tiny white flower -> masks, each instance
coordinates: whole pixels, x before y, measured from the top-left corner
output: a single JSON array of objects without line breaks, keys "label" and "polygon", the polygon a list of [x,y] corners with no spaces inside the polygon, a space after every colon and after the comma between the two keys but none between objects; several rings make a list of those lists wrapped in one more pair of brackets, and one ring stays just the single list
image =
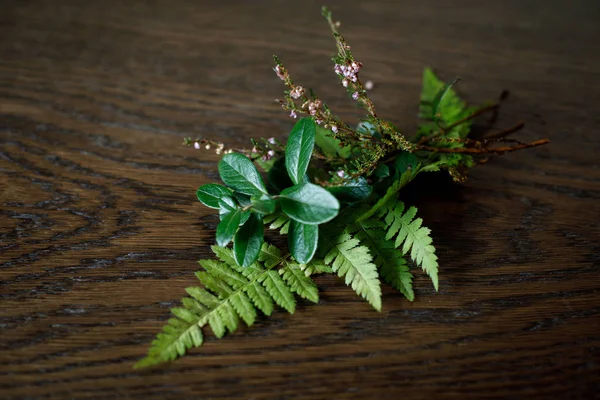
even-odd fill
[{"label": "tiny white flower", "polygon": [[340,178],[344,178],[345,176],[345,171],[341,170],[340,170],[336,173]]},{"label": "tiny white flower", "polygon": [[196,149],[200,149],[200,144],[199,142],[195,142],[194,144],[194,148]]},{"label": "tiny white flower", "polygon": [[336,125],[331,125],[331,127],[330,127],[332,132],[337,133],[338,131],[338,129]]},{"label": "tiny white flower", "polygon": [[276,142],[275,138],[273,137],[269,138],[267,141],[269,142],[267,143],[273,144],[277,143]]},{"label": "tiny white flower", "polygon": [[205,147],[206,150],[208,150],[212,147],[211,146],[210,144],[206,144]]},{"label": "tiny white flower", "polygon": [[343,79],[342,81],[342,85],[345,87],[347,87],[349,83],[347,79]]},{"label": "tiny white flower", "polygon": [[354,92],[352,95],[352,97],[354,100],[358,100],[358,99],[360,95],[358,92]]},{"label": "tiny white flower", "polygon": [[296,112],[292,110],[290,113],[290,117],[291,117],[295,119],[297,118],[297,116]]},{"label": "tiny white flower", "polygon": [[269,150],[267,154],[269,157],[273,157],[275,154],[276,153],[272,150]]},{"label": "tiny white flower", "polygon": [[370,80],[369,80],[365,82],[365,89],[370,90],[372,90],[374,87],[374,83]]}]

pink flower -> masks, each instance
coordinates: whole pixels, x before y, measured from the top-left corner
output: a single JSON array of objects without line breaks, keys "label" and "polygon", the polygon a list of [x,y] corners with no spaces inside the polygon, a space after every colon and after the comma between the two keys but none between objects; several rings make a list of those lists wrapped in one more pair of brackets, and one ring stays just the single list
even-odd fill
[{"label": "pink flower", "polygon": [[297,86],[290,92],[290,96],[295,99],[297,99],[302,96],[305,92],[305,90],[303,87],[299,86]]},{"label": "pink flower", "polygon": [[347,87],[349,82],[348,81],[347,79],[343,79],[342,81],[342,85],[345,87]]},{"label": "pink flower", "polygon": [[293,109],[290,113],[290,117],[295,118],[293,119],[297,118],[297,115],[295,111]]},{"label": "pink flower", "polygon": [[200,149],[200,144],[199,142],[195,142],[194,144],[194,148],[196,149]]},{"label": "pink flower", "polygon": [[352,94],[352,98],[355,100],[359,100],[358,99],[360,95],[359,92],[355,92]]},{"label": "pink flower", "polygon": [[323,122],[324,121],[320,119],[316,119],[315,122],[319,125],[321,125]]},{"label": "pink flower", "polygon": [[268,142],[269,143],[273,145],[277,142],[276,141],[274,137],[272,137],[267,140]]},{"label": "pink flower", "polygon": [[331,127],[330,127],[332,132],[337,133],[338,131],[338,129],[336,125],[331,125]]},{"label": "pink flower", "polygon": [[286,72],[285,70],[282,66],[278,65],[276,65],[273,69],[276,73],[279,78],[283,80],[285,80],[286,76]]},{"label": "pink flower", "polygon": [[269,150],[267,153],[268,157],[270,158],[274,156],[275,154],[276,153],[272,150]]},{"label": "pink flower", "polygon": [[345,174],[345,171],[341,170],[340,170],[335,173],[339,176],[337,177],[344,178]]}]

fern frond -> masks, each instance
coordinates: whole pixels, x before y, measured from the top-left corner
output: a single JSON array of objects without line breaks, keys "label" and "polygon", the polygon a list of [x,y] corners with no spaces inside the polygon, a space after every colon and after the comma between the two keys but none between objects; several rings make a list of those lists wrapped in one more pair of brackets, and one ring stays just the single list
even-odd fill
[{"label": "fern frond", "polygon": [[313,280],[306,276],[298,264],[289,263],[278,271],[287,283],[292,291],[296,293],[300,296],[317,304],[319,300],[318,293],[318,289]]},{"label": "fern frond", "polygon": [[333,271],[330,266],[326,265],[322,259],[317,259],[313,258],[308,264],[300,264],[299,266],[306,276],[308,277],[314,274],[328,273],[332,273]]},{"label": "fern frond", "polygon": [[324,258],[325,263],[332,266],[333,271],[337,273],[339,277],[344,278],[346,285],[351,286],[354,291],[368,301],[376,310],[381,311],[381,290],[376,265],[372,262],[372,258],[367,247],[360,245],[360,241],[352,236],[346,231],[345,231],[335,239],[331,248]]},{"label": "fern frond", "polygon": [[394,205],[387,208],[387,213],[385,216],[385,222],[387,226],[387,232],[385,239],[389,240],[395,237],[395,248],[402,246],[402,252],[405,254],[410,254],[411,259],[425,271],[431,278],[435,289],[438,290],[438,263],[429,229],[422,226],[422,220],[415,217],[417,210],[414,206],[405,211],[405,206],[401,201],[397,201]]},{"label": "fern frond", "polygon": [[[314,302],[318,301],[317,285],[295,264],[290,264],[285,261],[288,256],[282,256],[280,251],[272,245],[264,244],[261,250],[260,260],[245,268],[237,266],[231,249],[214,246],[213,250],[219,260],[200,260],[203,269],[195,274],[204,287],[190,287],[186,289],[189,296],[182,300],[183,307],[176,307],[171,310],[175,318],[171,318],[153,342],[147,356],[136,364],[136,368],[145,367],[172,360],[184,354],[189,348],[202,346],[203,341],[202,327],[209,325],[216,337],[221,338],[228,332],[233,332],[238,329],[241,320],[250,327],[257,319],[257,309],[268,315],[272,313],[275,303],[291,313],[295,312],[296,302],[292,291]],[[281,275],[273,269],[283,264]]]},{"label": "fern frond", "polygon": [[368,247],[373,257],[373,261],[379,269],[381,275],[386,282],[390,284],[399,291],[410,301],[414,301],[414,292],[412,286],[412,281],[413,277],[402,252],[396,249],[393,241],[386,240],[385,223],[378,219],[367,219],[350,225],[349,230],[356,233],[357,238]]}]

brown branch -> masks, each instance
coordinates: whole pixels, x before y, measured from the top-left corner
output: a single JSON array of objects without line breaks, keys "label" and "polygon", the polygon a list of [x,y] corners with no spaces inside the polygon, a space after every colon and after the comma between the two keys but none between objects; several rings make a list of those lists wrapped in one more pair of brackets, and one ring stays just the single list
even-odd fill
[{"label": "brown branch", "polygon": [[501,147],[491,148],[487,147],[479,148],[474,147],[456,148],[442,148],[426,146],[418,146],[417,150],[423,150],[435,152],[448,153],[459,153],[482,154],[489,154],[491,153],[502,154],[506,152],[510,152],[542,145],[549,143],[549,139],[542,139],[529,143],[525,143],[514,146],[506,147]]},{"label": "brown branch", "polygon": [[525,122],[519,122],[513,126],[497,132],[485,136],[483,140],[485,142],[493,140],[495,140],[503,138],[520,130],[525,126]]}]

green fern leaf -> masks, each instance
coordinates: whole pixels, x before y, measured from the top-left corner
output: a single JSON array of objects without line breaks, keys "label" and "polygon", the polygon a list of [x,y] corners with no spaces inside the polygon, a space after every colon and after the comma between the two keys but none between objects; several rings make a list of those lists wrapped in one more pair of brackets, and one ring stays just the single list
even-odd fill
[{"label": "green fern leaf", "polygon": [[386,282],[390,284],[399,291],[410,301],[414,301],[414,292],[412,286],[412,275],[402,252],[396,249],[394,243],[390,240],[386,240],[385,224],[381,220],[375,219],[367,219],[367,220],[355,223],[350,228],[352,232],[356,232],[356,236],[362,243],[366,244],[373,256],[373,261],[379,269],[381,275]]},{"label": "green fern leaf", "polygon": [[438,264],[429,229],[421,226],[422,222],[420,218],[414,219],[417,211],[416,207],[411,207],[404,213],[404,205],[401,201],[397,201],[393,207],[389,207],[385,217],[385,221],[388,227],[386,237],[386,241],[395,237],[395,248],[402,246],[403,254],[410,254],[411,259],[425,271],[431,278],[435,289],[438,290]]},{"label": "green fern leaf", "polygon": [[289,263],[279,271],[282,277],[287,283],[292,291],[297,293],[299,296],[318,304],[319,299],[317,287],[313,280],[306,276],[298,264]]},{"label": "green fern leaf", "polygon": [[[237,266],[231,249],[214,246],[213,249],[219,260],[200,260],[204,270],[195,274],[204,287],[190,287],[186,289],[189,296],[182,300],[183,307],[178,307],[171,309],[175,318],[171,318],[153,342],[147,356],[136,364],[136,368],[145,367],[172,360],[182,355],[190,348],[201,346],[203,342],[202,328],[208,324],[217,338],[221,338],[228,332],[233,332],[239,328],[240,318],[248,327],[256,321],[258,309],[267,315],[271,315],[275,303],[291,313],[295,311],[296,301],[292,292],[313,301],[318,301],[317,286],[294,264],[288,264],[284,261],[289,255],[282,257],[280,251],[273,246],[264,244],[261,250],[261,260],[245,268]],[[274,268],[284,263],[282,277]]]},{"label": "green fern leaf", "polygon": [[354,291],[368,301],[376,310],[381,311],[381,290],[376,265],[372,263],[372,258],[367,247],[361,246],[359,240],[353,237],[345,230],[334,242],[333,248],[325,255],[324,262],[327,264],[331,264],[333,271],[337,273],[339,277],[344,278],[346,285],[351,286]]},{"label": "green fern leaf", "polygon": [[295,311],[296,302],[291,291],[276,271],[268,270],[265,274],[261,275],[258,280],[262,283],[266,290],[271,296],[277,305],[287,310],[292,315]]},{"label": "green fern leaf", "polygon": [[332,268],[324,263],[323,260],[314,258],[307,264],[302,264],[299,266],[306,276],[309,277],[314,274],[329,273],[333,272]]}]

